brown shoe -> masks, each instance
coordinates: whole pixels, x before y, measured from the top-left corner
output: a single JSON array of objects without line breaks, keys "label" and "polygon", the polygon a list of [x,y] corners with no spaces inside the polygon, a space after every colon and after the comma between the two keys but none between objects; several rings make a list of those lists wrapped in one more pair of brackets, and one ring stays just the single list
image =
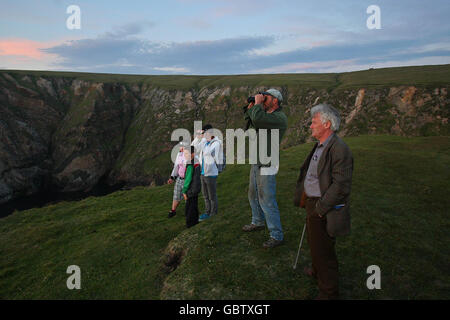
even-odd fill
[{"label": "brown shoe", "polygon": [[267,241],[263,243],[263,247],[267,249],[268,248],[273,248],[278,246],[282,244],[283,242],[283,240],[277,240],[271,237],[269,237],[271,238]]},{"label": "brown shoe", "polygon": [[317,276],[312,268],[306,267],[303,270],[304,274],[317,280]]},{"label": "brown shoe", "polygon": [[245,225],[242,229],[243,231],[248,232],[260,230],[264,229],[266,227],[263,225],[259,226],[254,224],[248,224],[250,225]]}]

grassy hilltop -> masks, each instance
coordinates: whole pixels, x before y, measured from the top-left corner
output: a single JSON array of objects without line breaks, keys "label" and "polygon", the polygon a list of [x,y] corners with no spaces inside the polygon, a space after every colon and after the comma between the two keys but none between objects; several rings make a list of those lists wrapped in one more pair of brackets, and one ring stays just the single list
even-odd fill
[{"label": "grassy hilltop", "polygon": [[144,83],[151,84],[156,87],[174,90],[207,87],[218,87],[225,86],[238,87],[244,84],[251,87],[266,86],[304,86],[318,88],[338,89],[358,88],[362,86],[369,87],[405,85],[430,86],[446,84],[450,83],[450,64],[444,65],[435,65],[400,67],[385,68],[339,73],[320,73],[264,74],[236,75],[137,75],[54,71],[4,70],[0,70],[0,72],[6,72],[17,75],[27,75],[35,77],[54,77],[75,78],[81,80],[108,83],[118,82],[127,84]]},{"label": "grassy hilltop", "polygon": [[[187,230],[184,225],[184,203],[174,219],[166,219],[172,196],[172,186],[167,185],[153,188],[137,187],[129,191],[119,191],[103,197],[92,197],[76,202],[63,202],[45,207],[19,212],[0,220],[0,299],[278,299],[312,299],[317,293],[316,285],[300,272],[310,261],[308,244],[304,245],[297,270],[292,269],[305,219],[305,211],[292,206],[293,191],[300,165],[313,145],[308,143],[281,151],[281,169],[277,177],[277,197],[286,240],[284,245],[272,250],[264,250],[261,243],[269,237],[267,230],[249,234],[241,231],[242,225],[249,222],[251,214],[247,198],[249,165],[230,165],[218,179],[219,215]],[[340,264],[341,296],[345,299],[449,299],[450,290],[448,221],[450,166],[450,137],[429,137],[361,136],[345,138],[353,153],[355,162],[352,196],[352,235],[337,240],[337,251]],[[67,290],[66,284],[68,265],[78,265],[81,269],[81,290]],[[381,290],[366,289],[367,267],[374,264],[381,268]],[[199,205],[203,209],[203,200],[200,196]]]}]

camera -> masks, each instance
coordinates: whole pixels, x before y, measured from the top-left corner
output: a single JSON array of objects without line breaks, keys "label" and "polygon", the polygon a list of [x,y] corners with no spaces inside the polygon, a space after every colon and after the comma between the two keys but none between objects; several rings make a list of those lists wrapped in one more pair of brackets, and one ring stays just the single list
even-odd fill
[{"label": "camera", "polygon": [[[247,102],[250,104],[251,103],[255,103],[255,97],[253,96],[251,96],[247,98]],[[262,92],[258,92],[258,94],[265,94]],[[266,99],[266,98],[265,96],[264,99],[264,103]]]}]

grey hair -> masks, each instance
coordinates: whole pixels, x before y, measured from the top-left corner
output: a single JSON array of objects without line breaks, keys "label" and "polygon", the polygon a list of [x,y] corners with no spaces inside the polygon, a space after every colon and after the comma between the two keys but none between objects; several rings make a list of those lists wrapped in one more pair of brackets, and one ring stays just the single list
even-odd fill
[{"label": "grey hair", "polygon": [[331,130],[335,132],[339,130],[339,128],[341,120],[340,116],[339,111],[332,106],[328,104],[318,104],[311,109],[311,117],[314,117],[318,112],[321,116],[321,120],[324,125],[327,121],[331,121]]}]

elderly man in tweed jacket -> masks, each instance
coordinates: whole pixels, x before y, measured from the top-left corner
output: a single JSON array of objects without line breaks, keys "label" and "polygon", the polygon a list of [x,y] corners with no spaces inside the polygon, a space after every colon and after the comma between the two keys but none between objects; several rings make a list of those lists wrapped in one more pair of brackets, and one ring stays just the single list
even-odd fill
[{"label": "elderly man in tweed jacket", "polygon": [[307,218],[306,223],[308,243],[309,243],[313,267],[304,269],[305,274],[318,280],[319,292],[317,299],[335,299],[339,298],[338,281],[338,263],[335,251],[335,237],[350,234],[350,222],[349,205],[353,166],[353,158],[350,150],[343,140],[338,137],[335,132],[339,129],[340,121],[339,111],[327,104],[321,104],[312,108],[311,112],[312,118],[311,128],[313,137],[319,140],[301,167],[294,197],[294,206],[306,208]]}]

